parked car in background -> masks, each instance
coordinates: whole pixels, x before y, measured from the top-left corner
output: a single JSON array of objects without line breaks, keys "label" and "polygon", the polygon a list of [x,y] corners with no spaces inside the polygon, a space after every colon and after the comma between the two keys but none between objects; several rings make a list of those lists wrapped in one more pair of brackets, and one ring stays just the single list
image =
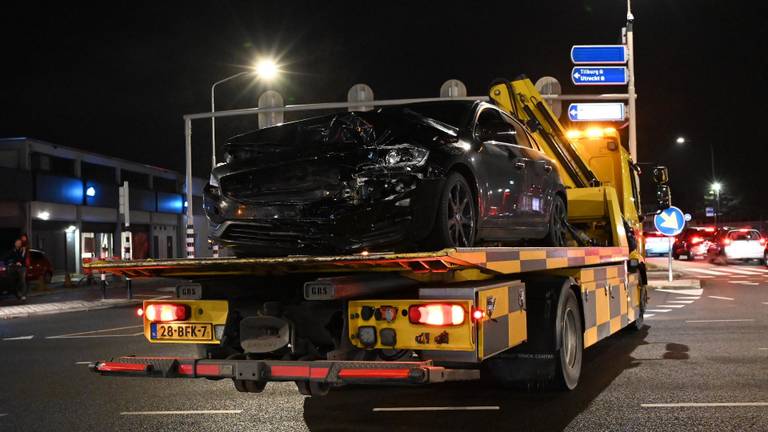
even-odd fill
[{"label": "parked car in background", "polygon": [[669,237],[664,235],[657,231],[650,232],[644,232],[645,244],[645,256],[663,256],[668,255],[670,248],[670,241]]},{"label": "parked car in background", "polygon": [[677,236],[673,245],[673,259],[679,259],[685,256],[688,260],[692,260],[698,257],[702,257],[706,256],[712,239],[716,231],[714,227],[689,227]]},{"label": "parked car in background", "polygon": [[226,144],[226,162],[214,168],[204,192],[204,208],[212,226],[212,239],[234,249],[237,256],[266,256],[422,249],[531,242],[552,246],[565,246],[567,221],[565,190],[553,161],[544,154],[523,125],[492,104],[473,101],[443,101],[387,107],[367,112],[343,113],[288,123],[236,136]]},{"label": "parked car in background", "polygon": [[[30,252],[30,267],[27,271],[26,276],[28,283],[40,280],[42,278],[46,283],[50,283],[53,275],[53,268],[49,259],[45,253],[39,250],[32,249]],[[14,264],[9,261],[6,255],[0,262],[0,294],[5,293],[15,294],[19,279],[19,275]]]},{"label": "parked car in background", "polygon": [[758,260],[762,261],[765,259],[766,241],[761,235],[759,231],[754,229],[744,229],[720,228],[717,232],[710,244],[708,251],[708,257],[710,262],[721,263],[726,263],[737,260],[741,261]]}]

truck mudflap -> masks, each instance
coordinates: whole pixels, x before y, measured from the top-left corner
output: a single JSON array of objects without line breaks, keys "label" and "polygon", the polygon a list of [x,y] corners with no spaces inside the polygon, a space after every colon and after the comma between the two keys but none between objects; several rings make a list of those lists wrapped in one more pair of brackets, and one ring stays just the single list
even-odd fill
[{"label": "truck mudflap", "polygon": [[217,379],[230,378],[237,381],[252,381],[261,383],[285,381],[321,383],[336,386],[347,384],[409,384],[413,385],[479,379],[479,370],[471,369],[450,369],[433,365],[432,361],[416,362],[351,361],[318,360],[314,361],[292,361],[229,359],[225,360],[164,357],[141,357],[125,356],[106,361],[93,362],[89,366],[90,370],[101,375],[167,378],[202,378]]}]

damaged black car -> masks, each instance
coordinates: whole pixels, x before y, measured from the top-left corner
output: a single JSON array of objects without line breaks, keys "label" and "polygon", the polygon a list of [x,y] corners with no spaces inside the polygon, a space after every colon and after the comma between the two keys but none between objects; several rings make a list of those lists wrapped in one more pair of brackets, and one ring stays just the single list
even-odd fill
[{"label": "damaged black car", "polygon": [[554,246],[564,245],[566,233],[566,195],[553,161],[542,152],[523,125],[501,110],[485,102],[451,100],[385,107],[366,112],[349,112],[297,121],[242,134],[229,140],[225,146],[226,162],[214,168],[204,192],[204,208],[212,226],[212,240],[234,249],[237,256],[271,256],[421,250],[488,245],[509,245],[533,242]]}]

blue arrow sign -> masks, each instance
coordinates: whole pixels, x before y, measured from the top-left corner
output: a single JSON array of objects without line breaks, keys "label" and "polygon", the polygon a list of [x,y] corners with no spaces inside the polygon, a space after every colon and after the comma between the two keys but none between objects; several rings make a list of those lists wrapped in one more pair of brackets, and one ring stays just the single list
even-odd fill
[{"label": "blue arrow sign", "polygon": [[625,118],[625,107],[623,102],[615,103],[574,103],[569,105],[568,114],[569,120],[574,121],[623,121]]},{"label": "blue arrow sign", "polygon": [[628,53],[625,45],[576,45],[571,48],[571,61],[575,64],[625,64],[628,60]]},{"label": "blue arrow sign", "polygon": [[576,85],[626,85],[628,82],[628,75],[627,68],[622,66],[591,66],[587,67],[574,67],[571,74],[572,82]]},{"label": "blue arrow sign", "polygon": [[672,206],[657,214],[654,218],[654,225],[659,232],[666,236],[674,236],[682,232],[685,224],[684,215],[682,211],[676,207]]}]

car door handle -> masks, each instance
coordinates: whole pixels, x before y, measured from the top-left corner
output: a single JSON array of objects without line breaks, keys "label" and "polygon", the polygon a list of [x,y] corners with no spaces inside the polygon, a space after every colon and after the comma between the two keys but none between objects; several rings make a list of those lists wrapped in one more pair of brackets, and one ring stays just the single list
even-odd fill
[{"label": "car door handle", "polygon": [[526,165],[524,162],[518,161],[514,163],[514,166],[518,169],[524,169]]}]

